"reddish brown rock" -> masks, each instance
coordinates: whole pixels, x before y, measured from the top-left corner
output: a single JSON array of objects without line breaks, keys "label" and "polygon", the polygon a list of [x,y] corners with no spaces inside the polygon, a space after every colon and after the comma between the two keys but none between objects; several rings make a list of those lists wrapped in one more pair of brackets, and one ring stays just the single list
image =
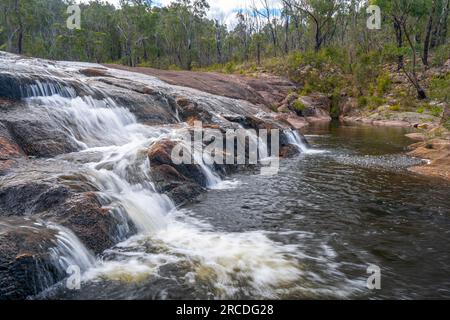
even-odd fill
[{"label": "reddish brown rock", "polygon": [[296,89],[294,84],[285,78],[267,74],[261,74],[254,76],[233,75],[210,72],[172,71],[149,68],[138,67],[134,68],[118,65],[107,65],[107,67],[130,71],[144,74],[156,77],[170,84],[187,87],[195,89],[213,94],[230,98],[249,101],[254,104],[270,107],[279,104],[291,91]]},{"label": "reddish brown rock", "polygon": [[105,68],[86,68],[88,69],[84,69],[80,70],[80,73],[88,77],[103,77],[108,76],[107,69]]},{"label": "reddish brown rock", "polygon": [[156,143],[149,149],[148,156],[151,168],[150,174],[154,183],[159,191],[168,195],[175,203],[180,204],[192,201],[202,192],[207,183],[206,178],[200,166],[195,164],[175,164],[172,160],[172,151],[178,143],[168,140],[163,140]]},{"label": "reddish brown rock", "polygon": [[332,121],[332,119],[330,115],[331,111],[331,101],[328,97],[321,94],[316,93],[306,96],[300,97],[299,99],[305,108],[301,111],[303,116],[306,118],[308,122]]}]

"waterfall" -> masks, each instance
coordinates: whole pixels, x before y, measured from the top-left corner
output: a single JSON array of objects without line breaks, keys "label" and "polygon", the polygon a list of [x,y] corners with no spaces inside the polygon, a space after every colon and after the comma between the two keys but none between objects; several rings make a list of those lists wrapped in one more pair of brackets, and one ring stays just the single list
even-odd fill
[{"label": "waterfall", "polygon": [[[98,261],[71,231],[61,226],[50,225],[57,233],[56,247],[51,252],[55,259],[55,264],[63,269],[75,264],[84,272],[106,276],[116,272],[127,274],[132,264],[144,272],[157,273],[159,267],[171,261],[181,261],[193,271],[186,274],[186,280],[195,273],[212,272],[212,285],[222,292],[222,297],[231,297],[235,292],[236,279],[234,272],[241,279],[248,279],[249,285],[263,297],[276,297],[273,288],[297,279],[301,273],[296,264],[294,247],[287,247],[271,240],[264,231],[234,233],[220,232],[200,221],[196,222],[186,212],[178,210],[168,197],[157,192],[149,173],[151,169],[146,151],[154,144],[165,139],[175,141],[182,140],[182,126],[172,127],[154,127],[140,124],[132,113],[109,98],[99,99],[88,95],[80,97],[68,86],[42,81],[22,88],[22,93],[33,112],[41,112],[52,119],[63,132],[79,146],[79,151],[63,157],[68,160],[93,153],[95,157],[85,157],[79,173],[98,190],[98,196],[112,210],[131,220],[139,234],[107,251],[117,251],[117,257],[112,261]],[[201,150],[194,150],[193,156],[203,172],[208,189],[220,189],[221,180]],[[243,102],[207,95],[210,111],[222,112],[231,105],[233,112],[249,112]],[[268,154],[268,145],[257,136],[249,135],[252,141],[257,143],[260,158]],[[174,95],[179,92],[193,95],[197,93],[159,83],[157,85]],[[135,78],[150,85],[157,81],[152,78],[130,74],[130,80]],[[156,247],[156,252],[146,253],[142,248],[149,239],[149,247]],[[301,138],[292,132],[292,141],[301,146]]]},{"label": "waterfall", "polygon": [[35,80],[34,83],[27,85],[20,85],[20,91],[23,98],[43,96],[48,96],[59,95],[63,97],[68,97],[75,98],[77,93],[74,88],[70,86],[62,84],[56,81],[45,81]]},{"label": "waterfall", "polygon": [[310,149],[309,148],[303,141],[297,131],[293,130],[285,130],[285,132],[284,132],[287,138],[289,143],[297,147],[297,149],[303,153],[308,153]]},{"label": "waterfall", "polygon": [[51,249],[51,253],[54,259],[63,272],[66,272],[67,268],[71,266],[78,266],[81,271],[85,271],[94,266],[95,262],[95,258],[80,241],[73,232],[68,229],[58,225],[49,223],[47,227],[57,232],[56,237],[57,240],[56,247]]}]

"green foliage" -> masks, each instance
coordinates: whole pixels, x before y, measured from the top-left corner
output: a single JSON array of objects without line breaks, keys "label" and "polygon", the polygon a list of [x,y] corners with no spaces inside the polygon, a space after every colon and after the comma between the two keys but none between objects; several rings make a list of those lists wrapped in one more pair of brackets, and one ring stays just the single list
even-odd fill
[{"label": "green foliage", "polygon": [[369,100],[368,97],[364,96],[360,96],[359,98],[358,96],[358,105],[360,108],[364,108],[365,107],[369,104]]},{"label": "green foliage", "polygon": [[389,73],[387,72],[378,77],[377,80],[377,93],[380,97],[390,90],[392,84]]},{"label": "green foliage", "polygon": [[224,69],[223,67],[224,72],[230,74],[234,72],[236,67],[234,62],[227,62],[229,63],[225,64]]},{"label": "green foliage", "polygon": [[432,116],[436,117],[440,117],[442,115],[443,109],[440,107],[435,106],[431,108],[430,113]]},{"label": "green foliage", "polygon": [[444,128],[450,131],[450,120],[447,120],[443,125]]},{"label": "green foliage", "polygon": [[434,53],[433,66],[439,67],[444,65],[444,63],[450,59],[450,44],[447,45],[439,46],[435,51]]},{"label": "green foliage", "polygon": [[300,99],[298,99],[293,102],[293,107],[296,111],[303,112],[305,111],[306,107]]},{"label": "green foliage", "polygon": [[445,102],[450,102],[450,74],[445,75],[447,76],[433,78],[430,85],[430,97],[437,100]]},{"label": "green foliage", "polygon": [[367,108],[370,110],[374,110],[383,105],[386,104],[386,100],[380,97],[376,96],[362,96],[358,97],[358,106],[361,108]]},{"label": "green foliage", "polygon": [[401,110],[401,106],[398,104],[394,104],[396,105],[391,105],[389,108],[390,111],[397,112]]},{"label": "green foliage", "polygon": [[425,111],[425,107],[421,106],[422,107],[417,108],[416,112],[420,114],[423,114]]}]

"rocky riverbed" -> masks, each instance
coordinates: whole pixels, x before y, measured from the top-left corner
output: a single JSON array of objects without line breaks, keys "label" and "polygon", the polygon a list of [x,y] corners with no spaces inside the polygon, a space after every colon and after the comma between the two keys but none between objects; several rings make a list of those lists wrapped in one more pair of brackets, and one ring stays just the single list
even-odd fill
[{"label": "rocky riverbed", "polygon": [[[194,121],[201,121],[204,126],[224,131],[228,129],[281,130],[281,147],[284,155],[299,153],[289,122],[279,119],[264,102],[264,97],[252,89],[229,98],[190,88],[172,85],[152,76],[109,68],[101,65],[40,60],[0,52],[0,299],[22,299],[39,293],[67,276],[66,269],[73,262],[87,270],[95,256],[136,234],[152,232],[164,224],[164,215],[176,206],[191,202],[231,172],[252,169],[251,166],[211,166],[203,163],[188,165],[175,165],[170,158],[171,150],[180,138],[180,131],[190,129]],[[282,88],[289,87],[289,83],[278,83]]]}]

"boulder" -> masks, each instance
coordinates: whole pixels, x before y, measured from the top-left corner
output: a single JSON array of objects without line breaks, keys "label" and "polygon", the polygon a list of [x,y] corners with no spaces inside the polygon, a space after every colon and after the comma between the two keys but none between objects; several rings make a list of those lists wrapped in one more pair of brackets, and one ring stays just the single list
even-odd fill
[{"label": "boulder", "polygon": [[5,222],[0,224],[0,300],[22,300],[39,293],[57,282],[62,280],[65,276],[64,272],[58,268],[51,253],[51,249],[55,247],[56,239],[56,231],[31,224],[25,221],[20,221],[20,225],[15,226]]},{"label": "boulder", "polygon": [[320,94],[316,93],[307,96],[303,96],[299,98],[300,102],[305,106],[304,110],[302,110],[302,115],[312,122],[317,121],[331,121],[332,119],[330,115],[331,111],[331,100],[327,96]]},{"label": "boulder", "polygon": [[172,151],[178,142],[167,140],[163,140],[156,143],[149,149],[148,154],[151,169],[150,174],[154,183],[159,191],[168,195],[175,203],[180,204],[191,201],[197,197],[204,189],[207,185],[207,178],[199,165],[193,164],[174,164],[172,160]]},{"label": "boulder", "polygon": [[137,231],[131,221],[125,216],[107,207],[103,207],[95,193],[87,192],[86,193],[74,194],[60,205],[53,210],[40,216],[44,220],[54,222],[71,230],[81,241],[88,249],[97,254],[101,253],[134,234]]},{"label": "boulder", "polygon": [[340,116],[347,116],[353,114],[358,108],[358,101],[356,98],[350,97],[346,97],[342,99],[339,105],[340,112]]},{"label": "boulder", "polygon": [[180,118],[184,121],[190,121],[194,120],[203,122],[204,123],[212,123],[212,115],[198,104],[198,103],[191,100],[185,97],[177,97],[175,100],[178,107],[179,113]]},{"label": "boulder", "polygon": [[[94,192],[76,192],[64,184],[53,181],[44,182],[32,180],[22,180],[8,176],[9,180],[0,185],[0,217],[31,217],[53,222],[72,230],[75,234],[89,249],[98,254],[124,240],[135,232],[135,228],[127,217],[101,204]],[[84,186],[84,189],[89,189],[89,186]]]}]

